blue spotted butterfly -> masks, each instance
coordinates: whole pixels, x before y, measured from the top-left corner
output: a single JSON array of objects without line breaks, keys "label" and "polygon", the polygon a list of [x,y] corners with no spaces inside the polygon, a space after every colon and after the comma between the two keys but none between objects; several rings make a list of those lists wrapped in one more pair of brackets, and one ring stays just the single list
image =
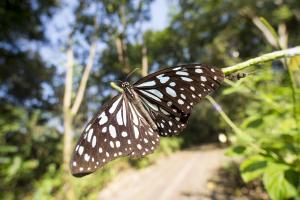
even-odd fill
[{"label": "blue spotted butterfly", "polygon": [[187,126],[187,122],[194,105],[207,95],[217,89],[224,80],[224,74],[220,69],[211,67],[204,66],[200,64],[186,64],[163,69],[149,75],[139,80],[132,85],[127,82],[122,82],[121,86],[124,91],[107,102],[94,116],[86,126],[75,148],[70,165],[72,174],[79,177],[92,173],[110,161],[122,156],[128,156],[138,158],[146,155],[152,153],[159,144],[160,136],[170,136],[177,135]]}]

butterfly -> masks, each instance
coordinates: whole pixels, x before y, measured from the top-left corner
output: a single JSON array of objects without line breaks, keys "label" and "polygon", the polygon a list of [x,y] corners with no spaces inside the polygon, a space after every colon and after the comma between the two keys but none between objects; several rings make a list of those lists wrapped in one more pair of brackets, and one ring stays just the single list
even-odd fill
[{"label": "butterfly", "polygon": [[124,91],[105,103],[89,122],[84,129],[75,148],[70,164],[72,174],[77,177],[81,177],[92,173],[109,162],[119,157],[128,156],[135,158],[139,158],[152,153],[159,144],[160,136],[174,136],[179,134],[186,126],[193,107],[204,97],[217,89],[221,84],[226,76],[220,69],[201,65],[202,64],[185,64],[162,69],[143,78],[131,85],[129,82],[122,82],[121,86]]}]

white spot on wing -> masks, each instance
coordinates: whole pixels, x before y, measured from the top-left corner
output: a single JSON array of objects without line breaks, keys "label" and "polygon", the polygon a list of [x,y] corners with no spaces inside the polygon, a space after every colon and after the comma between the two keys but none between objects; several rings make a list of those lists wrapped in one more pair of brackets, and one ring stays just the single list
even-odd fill
[{"label": "white spot on wing", "polygon": [[82,146],[80,146],[78,151],[79,155],[83,155],[82,154],[84,150],[84,147]]},{"label": "white spot on wing", "polygon": [[131,104],[132,103],[129,103],[129,107],[130,107],[133,118],[133,120],[134,124],[138,125],[138,120],[137,115]]},{"label": "white spot on wing", "polygon": [[108,117],[106,115],[104,111],[103,113],[98,117],[102,119],[99,120],[99,125],[103,125],[104,124],[108,121]]},{"label": "white spot on wing", "polygon": [[158,76],[157,77],[162,84],[166,83],[170,78],[168,76],[164,77],[164,74],[162,74]]},{"label": "white spot on wing", "polygon": [[205,76],[201,76],[200,78],[202,82],[206,82],[207,80]]},{"label": "white spot on wing", "polygon": [[134,133],[136,140],[139,136],[139,131],[137,127],[135,125],[134,128]]},{"label": "white spot on wing", "polygon": [[140,151],[142,148],[143,147],[139,144],[137,144],[137,147]]},{"label": "white spot on wing", "polygon": [[185,104],[184,103],[181,99],[178,99],[178,103],[181,105]]},{"label": "white spot on wing", "polygon": [[91,125],[90,123],[86,128],[85,131],[86,132],[90,129]]},{"label": "white spot on wing", "polygon": [[128,136],[127,132],[124,131],[121,133],[122,137],[127,137]]},{"label": "white spot on wing", "polygon": [[177,96],[176,92],[174,92],[176,91],[169,87],[166,87],[166,91],[170,96],[175,97]]},{"label": "white spot on wing", "polygon": [[84,155],[84,160],[88,162],[90,158],[91,157],[87,154]]},{"label": "white spot on wing", "polygon": [[151,98],[160,102],[161,102],[161,99],[154,95],[145,91],[141,90],[140,90],[143,94]]},{"label": "white spot on wing", "polygon": [[113,104],[109,110],[109,114],[110,112],[112,114],[115,110],[119,103],[121,99],[121,95]]},{"label": "white spot on wing", "polygon": [[127,121],[126,110],[125,101],[123,100],[122,108],[123,110],[122,109],[123,119],[124,124],[126,127]]},{"label": "white spot on wing", "polygon": [[141,87],[154,86],[156,85],[155,81],[152,80],[152,81],[145,82],[138,85],[137,86],[137,87]]},{"label": "white spot on wing", "polygon": [[182,67],[177,67],[172,69],[174,70],[177,71],[175,70],[180,70],[181,68]]},{"label": "white spot on wing", "polygon": [[111,136],[111,137],[116,138],[116,130],[114,126],[113,125],[109,125],[109,132]]},{"label": "white spot on wing", "polygon": [[120,108],[116,116],[117,121],[118,125],[123,125],[122,116],[121,110]]},{"label": "white spot on wing", "polygon": [[92,137],[93,131],[93,129],[90,129],[88,133],[87,141],[90,142]]},{"label": "white spot on wing", "polygon": [[201,69],[196,69],[195,72],[198,73],[203,73],[203,70]]},{"label": "white spot on wing", "polygon": [[110,141],[110,147],[113,148],[114,148],[114,142],[112,141]]},{"label": "white spot on wing", "polygon": [[116,147],[119,148],[120,146],[120,141],[116,141]]},{"label": "white spot on wing", "polygon": [[159,90],[153,89],[149,90],[146,91],[148,91],[160,98],[163,98],[163,95]]},{"label": "white spot on wing", "polygon": [[191,78],[185,77],[181,77],[181,79],[188,82],[192,82],[193,80]]},{"label": "white spot on wing", "polygon": [[186,72],[178,71],[175,73],[178,75],[183,75],[187,76],[190,75]]},{"label": "white spot on wing", "polygon": [[169,85],[173,87],[177,84],[175,82],[171,82]]},{"label": "white spot on wing", "polygon": [[92,141],[92,147],[94,148],[96,145],[96,136],[94,134]]}]

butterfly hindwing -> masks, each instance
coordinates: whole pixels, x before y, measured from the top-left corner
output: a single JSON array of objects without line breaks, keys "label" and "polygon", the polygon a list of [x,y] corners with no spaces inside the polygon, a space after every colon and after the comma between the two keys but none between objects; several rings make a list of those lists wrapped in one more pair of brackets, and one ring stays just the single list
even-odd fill
[{"label": "butterfly hindwing", "polygon": [[152,153],[159,143],[159,136],[150,126],[138,111],[134,105],[128,99],[125,93],[122,93],[114,98],[106,104],[103,107],[86,126],[75,148],[71,162],[71,171],[74,176],[83,176],[93,172],[104,165],[108,162],[122,156],[140,157]]}]

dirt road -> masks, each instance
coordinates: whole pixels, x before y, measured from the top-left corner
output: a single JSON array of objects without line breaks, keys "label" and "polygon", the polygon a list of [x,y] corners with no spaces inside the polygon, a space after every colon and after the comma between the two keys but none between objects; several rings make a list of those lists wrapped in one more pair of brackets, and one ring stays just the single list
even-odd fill
[{"label": "dirt road", "polygon": [[99,200],[166,200],[170,199],[175,200],[190,200],[199,199],[206,200],[205,194],[207,193],[207,182],[211,177],[218,167],[220,167],[222,163],[226,159],[224,155],[224,150],[218,149],[210,149],[206,150],[183,151],[176,153],[170,157],[159,160],[156,164],[144,169],[136,171],[137,170],[130,171],[123,174],[118,177],[103,190],[99,194]]}]

